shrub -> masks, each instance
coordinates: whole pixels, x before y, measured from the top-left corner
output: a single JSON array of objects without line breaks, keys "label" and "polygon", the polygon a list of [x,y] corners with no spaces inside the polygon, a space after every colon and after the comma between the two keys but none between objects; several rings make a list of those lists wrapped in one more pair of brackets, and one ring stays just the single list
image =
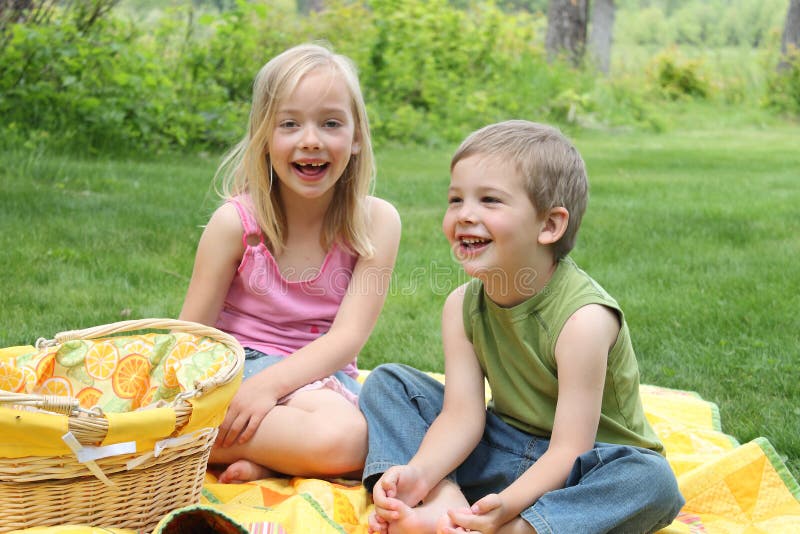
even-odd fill
[{"label": "shrub", "polygon": [[770,76],[767,83],[766,105],[780,112],[789,113],[800,116],[800,49],[792,47],[782,59],[780,65]]},{"label": "shrub", "polygon": [[673,100],[687,97],[706,98],[709,94],[709,83],[702,71],[702,61],[687,59],[680,56],[676,48],[672,48],[655,57],[649,70],[649,74],[651,79],[660,93]]}]

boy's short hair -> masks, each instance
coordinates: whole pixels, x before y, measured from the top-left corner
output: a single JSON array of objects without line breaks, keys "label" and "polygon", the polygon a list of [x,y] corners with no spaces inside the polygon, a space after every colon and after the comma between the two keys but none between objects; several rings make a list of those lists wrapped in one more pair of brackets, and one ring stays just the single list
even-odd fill
[{"label": "boy's short hair", "polygon": [[514,164],[525,181],[525,186],[532,204],[538,212],[542,213],[555,207],[565,207],[569,213],[568,225],[563,237],[551,247],[556,260],[566,256],[574,246],[577,232],[588,201],[588,180],[584,162],[575,146],[555,127],[523,120],[510,120],[486,126],[470,134],[462,143],[453,156],[450,167],[451,171],[459,161],[474,155],[495,156]]}]

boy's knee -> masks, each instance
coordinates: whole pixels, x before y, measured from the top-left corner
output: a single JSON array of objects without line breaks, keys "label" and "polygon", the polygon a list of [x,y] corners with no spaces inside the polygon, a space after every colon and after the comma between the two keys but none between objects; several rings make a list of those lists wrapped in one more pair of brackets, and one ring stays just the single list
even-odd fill
[{"label": "boy's knee", "polygon": [[385,404],[386,394],[397,390],[398,383],[403,382],[402,377],[406,372],[401,364],[390,363],[380,365],[369,373],[366,378],[359,394],[359,403],[374,401]]},{"label": "boy's knee", "polygon": [[644,464],[641,474],[640,484],[643,496],[647,495],[653,510],[659,510],[671,521],[679,512],[685,502],[680,492],[675,475],[666,459],[659,455],[652,454],[650,455],[642,455],[641,460]]}]

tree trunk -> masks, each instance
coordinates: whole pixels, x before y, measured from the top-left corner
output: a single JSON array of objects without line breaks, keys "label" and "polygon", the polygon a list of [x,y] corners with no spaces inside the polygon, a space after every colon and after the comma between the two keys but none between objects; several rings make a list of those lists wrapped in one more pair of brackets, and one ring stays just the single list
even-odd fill
[{"label": "tree trunk", "polygon": [[297,8],[298,12],[307,15],[313,12],[321,12],[324,8],[325,0],[297,0]]},{"label": "tree trunk", "polygon": [[596,65],[603,73],[608,74],[610,70],[611,49],[613,36],[613,29],[615,18],[615,9],[614,0],[595,0],[592,7],[591,30],[589,37],[589,48],[593,59]]},{"label": "tree trunk", "polygon": [[548,15],[548,27],[546,37],[546,47],[549,61],[564,54],[574,66],[580,65],[585,51],[587,22],[588,0],[550,0]]},{"label": "tree trunk", "polygon": [[781,49],[783,59],[779,65],[779,69],[784,69],[788,67],[788,58],[792,49],[795,53],[800,52],[800,0],[790,0],[790,4],[787,12],[782,40]]}]

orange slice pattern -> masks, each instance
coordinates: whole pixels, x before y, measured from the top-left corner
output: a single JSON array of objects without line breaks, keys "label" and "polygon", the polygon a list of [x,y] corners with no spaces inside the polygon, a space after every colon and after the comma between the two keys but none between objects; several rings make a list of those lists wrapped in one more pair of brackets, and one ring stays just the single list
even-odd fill
[{"label": "orange slice pattern", "polygon": [[0,363],[0,389],[11,392],[17,392],[21,391],[25,384],[25,378],[22,370],[11,365],[8,365],[4,363]]},{"label": "orange slice pattern", "polygon": [[30,367],[26,366],[22,366],[21,368],[24,378],[24,382],[23,391],[28,393],[34,390],[37,382],[38,378],[35,371]]},{"label": "orange slice pattern", "polygon": [[36,369],[37,381],[37,385],[41,386],[44,382],[44,381],[53,376],[55,370],[56,360],[56,352],[53,351],[42,358],[37,365]]},{"label": "orange slice pattern", "polygon": [[124,353],[130,353],[147,354],[153,349],[153,344],[147,340],[142,338],[135,338],[124,346]]},{"label": "orange slice pattern", "polygon": [[91,377],[97,380],[106,380],[111,377],[118,363],[119,358],[119,354],[118,350],[109,340],[92,346],[85,356],[85,364],[86,370]]},{"label": "orange slice pattern", "polygon": [[198,345],[190,341],[181,341],[171,351],[166,360],[163,381],[164,385],[169,388],[174,388],[180,385],[177,373],[181,367],[184,360],[187,360],[198,351]]},{"label": "orange slice pattern", "polygon": [[76,397],[79,402],[80,406],[87,409],[92,407],[98,404],[103,394],[102,390],[92,387],[86,387],[79,392]]},{"label": "orange slice pattern", "polygon": [[149,388],[149,375],[151,366],[148,358],[139,354],[132,354],[122,358],[112,376],[112,386],[115,393],[118,397],[126,399],[141,399],[147,392]]},{"label": "orange slice pattern", "polygon": [[159,388],[156,386],[152,386],[149,390],[144,396],[141,400],[139,404],[141,406],[146,406],[152,403],[155,395]]},{"label": "orange slice pattern", "polygon": [[51,395],[67,397],[72,397],[72,388],[70,382],[64,378],[60,377],[53,377],[45,380],[42,385],[38,389],[38,393],[42,395]]}]

